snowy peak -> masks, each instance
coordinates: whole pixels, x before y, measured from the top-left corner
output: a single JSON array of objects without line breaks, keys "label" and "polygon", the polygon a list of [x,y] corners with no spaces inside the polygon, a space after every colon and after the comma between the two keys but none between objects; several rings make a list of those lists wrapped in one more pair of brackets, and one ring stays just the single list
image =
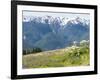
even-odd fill
[{"label": "snowy peak", "polygon": [[91,20],[86,20],[88,19],[78,17],[70,19],[66,17],[54,17],[46,15],[46,16],[41,17],[37,16],[32,17],[34,16],[25,16],[24,15],[23,22],[29,22],[40,23],[53,24],[58,24],[62,26],[63,26],[70,23],[71,24],[77,24],[82,23],[84,25],[89,25],[90,21]]}]

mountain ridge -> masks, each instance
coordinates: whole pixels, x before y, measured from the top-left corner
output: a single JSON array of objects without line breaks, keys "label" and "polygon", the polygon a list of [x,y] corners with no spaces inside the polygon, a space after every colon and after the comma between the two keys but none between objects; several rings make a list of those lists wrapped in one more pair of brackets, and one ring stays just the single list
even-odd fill
[{"label": "mountain ridge", "polygon": [[78,17],[74,19],[63,18],[57,17],[48,16],[42,17],[38,17],[34,16],[36,17],[31,17],[31,19],[24,21],[23,19],[23,49],[34,48],[34,47],[38,47],[44,50],[53,50],[55,49],[67,47],[72,45],[73,41],[78,41],[78,42],[82,40],[89,40],[89,29],[90,25],[89,20],[83,19],[82,19]]}]

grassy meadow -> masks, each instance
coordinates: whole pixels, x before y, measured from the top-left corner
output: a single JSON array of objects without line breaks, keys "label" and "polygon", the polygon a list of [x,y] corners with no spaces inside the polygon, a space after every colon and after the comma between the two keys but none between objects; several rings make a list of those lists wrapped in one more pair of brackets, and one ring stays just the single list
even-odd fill
[{"label": "grassy meadow", "polygon": [[90,60],[89,47],[85,46],[70,46],[72,47],[68,47],[63,49],[59,49],[48,51],[41,52],[34,54],[34,53],[26,55],[23,55],[22,60],[23,58],[22,62],[23,60],[23,68],[41,68],[56,67],[61,67],[76,66],[88,66],[90,64]]}]

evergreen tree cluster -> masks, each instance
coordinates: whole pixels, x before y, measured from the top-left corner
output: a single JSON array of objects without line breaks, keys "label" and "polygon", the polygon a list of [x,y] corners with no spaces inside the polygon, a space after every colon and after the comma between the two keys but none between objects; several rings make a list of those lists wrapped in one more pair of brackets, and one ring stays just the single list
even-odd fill
[{"label": "evergreen tree cluster", "polygon": [[29,49],[23,50],[23,55],[32,54],[30,53],[35,53],[42,52],[42,49],[38,48],[32,48],[34,49]]}]

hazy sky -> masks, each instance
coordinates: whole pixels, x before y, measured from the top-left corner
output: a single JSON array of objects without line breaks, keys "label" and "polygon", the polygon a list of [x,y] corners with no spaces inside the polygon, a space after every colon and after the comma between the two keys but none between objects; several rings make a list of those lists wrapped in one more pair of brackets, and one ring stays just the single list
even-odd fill
[{"label": "hazy sky", "polygon": [[48,16],[57,17],[61,17],[74,18],[78,17],[88,19],[89,21],[90,17],[90,14],[78,13],[66,13],[68,12],[64,13],[60,13],[56,12],[57,13],[53,12],[42,12],[28,11],[23,11],[23,17],[28,16],[26,17],[31,16],[35,16],[40,17],[48,15]]}]

